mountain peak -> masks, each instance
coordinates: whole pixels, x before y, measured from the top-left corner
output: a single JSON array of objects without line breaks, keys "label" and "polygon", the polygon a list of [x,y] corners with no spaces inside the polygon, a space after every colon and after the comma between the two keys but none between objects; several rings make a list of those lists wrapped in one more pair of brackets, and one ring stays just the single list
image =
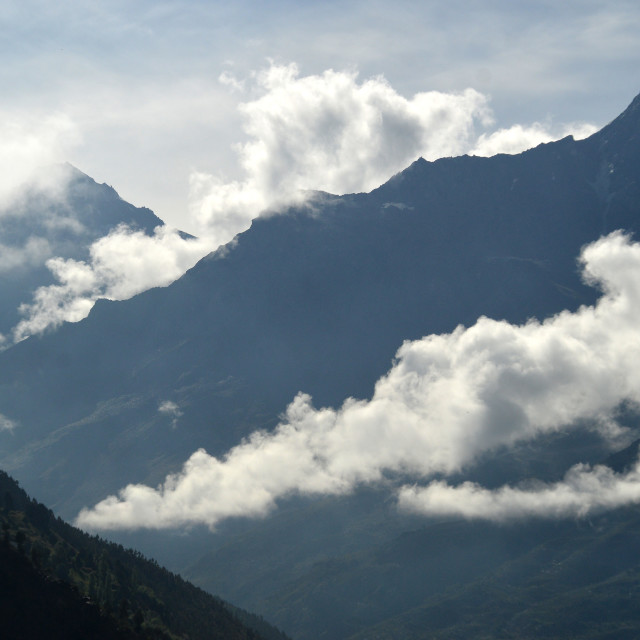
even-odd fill
[{"label": "mountain peak", "polygon": [[620,153],[623,149],[628,152],[635,151],[637,154],[638,141],[640,134],[640,94],[638,94],[624,111],[617,117],[607,125],[588,139],[588,140],[597,142],[603,151],[611,147],[620,147],[617,150],[617,155],[627,155],[627,153]]}]

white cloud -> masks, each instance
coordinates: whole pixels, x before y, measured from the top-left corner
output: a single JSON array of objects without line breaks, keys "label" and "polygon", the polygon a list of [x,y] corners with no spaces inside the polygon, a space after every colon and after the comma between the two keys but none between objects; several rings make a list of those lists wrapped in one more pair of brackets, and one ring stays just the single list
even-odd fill
[{"label": "white cloud", "polygon": [[[382,76],[359,83],[356,73],[327,70],[321,74],[301,77],[295,64],[280,66],[272,64],[268,69],[254,75],[257,91],[263,95],[240,105],[248,141],[235,146],[245,178],[229,182],[220,177],[199,173],[192,174],[192,213],[218,242],[224,242],[249,226],[250,221],[265,210],[304,200],[304,190],[322,190],[334,193],[366,191],[378,186],[421,155],[430,159],[460,153],[469,147],[475,122],[489,123],[490,115],[486,98],[470,88],[457,95],[435,92],[419,93],[409,100],[399,95]],[[227,72],[221,78],[238,89],[242,85]]]},{"label": "white cloud", "polygon": [[[347,400],[339,410],[312,408],[310,397],[299,394],[288,408],[286,417],[273,433],[257,432],[218,459],[201,450],[193,454],[180,473],[170,476],[158,489],[134,484],[79,514],[77,524],[88,528],[167,527],[201,523],[212,525],[231,516],[258,516],[267,513],[279,499],[293,493],[333,494],[351,491],[357,484],[379,482],[388,471],[427,479],[438,473],[446,475],[463,470],[481,455],[589,420],[605,439],[612,437],[611,416],[621,402],[640,403],[640,331],[637,320],[640,309],[640,246],[616,232],[585,248],[581,257],[585,279],[605,292],[596,305],[519,326],[483,318],[470,328],[459,327],[451,334],[430,336],[402,345],[392,370],[377,382],[371,401]],[[567,478],[582,478],[580,468]],[[620,504],[631,500],[621,492]],[[602,471],[593,471],[604,483]]]},{"label": "white cloud", "polygon": [[554,128],[536,123],[530,126],[517,125],[491,133],[484,131],[494,123],[487,96],[469,88],[459,93],[421,92],[408,99],[400,95],[381,75],[359,82],[356,72],[327,70],[320,74],[301,77],[297,65],[273,65],[254,75],[251,89],[226,70],[220,77],[220,82],[238,92],[245,92],[255,97],[239,105],[248,141],[235,145],[243,177],[230,181],[219,175],[197,172],[191,173],[191,214],[199,226],[198,235],[209,235],[217,246],[249,227],[251,220],[259,215],[292,203],[302,203],[308,190],[321,190],[337,194],[368,191],[378,186],[421,156],[428,160],[468,153],[489,155],[501,152],[514,153],[574,132],[581,136],[596,130],[590,125],[572,125]]},{"label": "white cloud", "polygon": [[486,489],[474,483],[467,482],[455,487],[441,481],[434,482],[425,487],[403,487],[398,494],[398,504],[401,510],[426,515],[461,516],[467,518],[503,521],[509,519],[535,516],[552,518],[583,517],[598,512],[640,502],[640,463],[636,463],[633,469],[624,474],[617,474],[605,466],[590,467],[583,464],[576,465],[568,471],[563,481],[552,484],[535,483],[530,486],[514,487],[506,486],[493,490]]},{"label": "white cloud", "polygon": [[21,305],[20,311],[26,317],[12,330],[16,341],[58,326],[63,322],[76,322],[87,316],[97,298],[124,300],[152,287],[169,285],[212,249],[206,241],[194,239],[184,239],[177,231],[164,226],[157,226],[152,237],[141,231],[133,230],[121,224],[105,236],[94,242],[90,248],[90,260],[86,262],[56,257],[47,261],[47,266],[60,284],[37,288],[31,303]]},{"label": "white cloud", "polygon": [[511,154],[516,154],[543,143],[547,143],[571,135],[576,139],[583,139],[596,132],[598,127],[587,123],[573,123],[557,129],[549,125],[545,125],[536,122],[528,126],[518,124],[505,129],[500,129],[490,134],[484,133],[479,136],[473,149],[469,151],[469,155],[492,156],[500,153]]},{"label": "white cloud", "polygon": [[65,161],[67,155],[80,142],[80,135],[76,124],[64,113],[56,113],[48,115],[35,114],[24,116],[5,112],[0,114],[0,172],[2,176],[0,183],[0,210],[6,211],[19,196],[25,185],[35,183],[38,188],[57,194],[64,189],[64,170],[43,172],[39,171],[41,167]]}]

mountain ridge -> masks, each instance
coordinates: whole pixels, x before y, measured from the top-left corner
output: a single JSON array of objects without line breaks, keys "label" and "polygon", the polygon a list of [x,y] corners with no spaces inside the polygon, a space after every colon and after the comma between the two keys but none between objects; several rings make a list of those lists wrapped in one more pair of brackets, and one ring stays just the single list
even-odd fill
[{"label": "mountain ridge", "polygon": [[[231,243],[206,257],[168,288],[150,290],[126,302],[99,302],[83,322],[62,326],[55,334],[33,337],[0,354],[0,411],[19,425],[0,444],[0,463],[16,474],[27,487],[68,517],[132,482],[156,487],[200,446],[219,457],[256,430],[276,427],[287,404],[301,391],[311,394],[316,406],[339,406],[347,397],[370,398],[377,379],[386,374],[402,341],[453,331],[459,325],[471,326],[482,315],[519,324],[594,303],[599,293],[583,283],[575,262],[583,246],[616,227],[637,234],[640,170],[637,98],[630,109],[585,141],[567,138],[515,155],[419,160],[371,193],[316,197],[309,207],[293,207],[280,214],[258,219]],[[334,576],[365,587],[367,571],[348,573],[357,562],[416,524],[391,511],[379,492],[362,489],[351,497],[325,500],[315,508],[303,498],[289,498],[266,523],[232,523],[210,543],[203,532],[192,532],[216,548],[207,558],[191,557],[192,571],[206,566],[210,577],[199,574],[199,582],[213,589],[224,582],[223,594],[242,604],[252,603],[304,637],[316,637],[327,611],[314,598],[314,577]],[[545,457],[533,447],[515,451],[512,459],[482,470],[496,485],[523,480],[533,468],[545,479],[578,462],[596,462],[609,453],[602,441],[557,439],[558,449]],[[180,413],[169,417],[158,410],[164,401],[171,401]],[[232,554],[241,554],[250,571],[226,563]],[[345,590],[340,604],[359,610]],[[370,593],[369,612],[383,605]],[[360,629],[369,628],[364,617],[356,621]],[[269,597],[257,589],[269,583]],[[341,534],[325,530],[330,522]]]}]

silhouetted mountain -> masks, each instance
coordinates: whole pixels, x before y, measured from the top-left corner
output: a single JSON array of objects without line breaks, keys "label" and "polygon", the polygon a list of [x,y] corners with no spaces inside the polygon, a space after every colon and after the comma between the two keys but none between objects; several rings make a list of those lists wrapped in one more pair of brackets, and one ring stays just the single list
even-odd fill
[{"label": "silhouetted mountain", "polygon": [[[513,156],[445,158],[434,162],[418,161],[373,192],[339,197],[318,193],[308,205],[258,220],[233,242],[204,259],[171,286],[149,291],[126,302],[99,302],[86,320],[39,338],[31,338],[0,354],[0,411],[19,425],[10,433],[0,433],[0,463],[19,477],[23,484],[67,517],[133,481],[155,486],[199,447],[218,455],[256,429],[270,429],[299,390],[311,393],[317,406],[339,404],[348,396],[369,397],[375,381],[386,372],[402,340],[450,331],[483,315],[519,323],[594,302],[598,293],[582,284],[575,261],[583,245],[618,227],[636,233],[640,226],[640,96],[618,119],[585,141],[568,138]],[[319,637],[331,606],[316,593],[352,612],[362,611],[326,637],[347,637],[377,622],[381,612],[396,617],[408,612],[386,608],[387,592],[366,587],[383,582],[387,571],[359,570],[359,564],[416,524],[389,514],[389,506],[377,500],[370,509],[364,493],[313,504],[293,499],[266,523],[231,526],[206,544],[212,553],[190,570],[199,582],[245,606],[249,605],[308,638]],[[586,439],[585,443],[566,442],[553,461],[528,450],[524,460],[506,459],[484,471],[495,483],[520,480],[534,466],[545,479],[576,461],[597,461],[606,455],[599,441]],[[415,579],[397,598],[425,607],[433,587]],[[481,543],[471,554],[476,572],[459,577],[464,582],[485,576]],[[175,424],[157,409],[165,399],[176,403],[182,413]],[[498,533],[485,539],[491,549],[501,551]],[[329,575],[337,576],[350,586],[341,591]],[[492,564],[510,562],[515,558],[503,556]],[[192,560],[197,559],[198,544],[192,544]],[[320,577],[327,588],[314,591]],[[165,544],[166,557],[176,558]]]}]

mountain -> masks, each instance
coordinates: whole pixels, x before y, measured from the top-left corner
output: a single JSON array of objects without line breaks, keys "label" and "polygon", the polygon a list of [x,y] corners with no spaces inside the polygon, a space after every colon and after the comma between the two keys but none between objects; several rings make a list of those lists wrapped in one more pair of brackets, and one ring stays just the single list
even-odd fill
[{"label": "mountain", "polygon": [[0,492],[2,496],[0,515],[3,537],[0,547],[0,583],[3,638],[45,637],[50,638],[208,638],[255,640],[286,640],[286,636],[256,617],[211,596],[135,552],[86,534],[62,521],[43,505],[30,498],[11,477],[0,471]]},{"label": "mountain", "polygon": [[[459,324],[471,325],[480,315],[520,322],[595,301],[596,292],[582,284],[574,262],[584,244],[621,225],[633,232],[637,226],[636,211],[638,146],[618,129],[638,120],[637,98],[623,115],[599,133],[582,142],[568,138],[513,156],[447,158],[431,163],[420,160],[372,193],[335,197],[319,193],[313,206],[258,220],[234,242],[204,259],[170,287],[151,290],[126,302],[99,301],[85,321],[64,326],[54,334],[31,338],[4,352],[0,359],[0,412],[21,426],[1,441],[0,463],[40,496],[69,518],[81,507],[131,481],[155,484],[200,446],[215,454],[223,452],[256,428],[270,428],[298,391],[310,393],[318,406],[340,404],[347,396],[367,397],[404,340],[452,330]],[[157,408],[164,399],[177,403],[182,413],[177,430]],[[79,450],[95,452],[93,457],[75,454]]]},{"label": "mountain", "polygon": [[21,318],[18,309],[20,304],[30,302],[32,292],[39,287],[54,284],[54,276],[44,263],[53,257],[85,261],[89,256],[89,248],[93,242],[123,224],[151,235],[155,227],[164,223],[148,209],[135,207],[121,199],[113,188],[105,184],[100,184],[70,165],[61,165],[42,169],[11,201],[0,208],[0,300],[0,334],[8,334]]},{"label": "mountain", "polygon": [[[318,192],[309,204],[254,221],[250,229],[199,263],[171,286],[151,290],[124,302],[99,301],[85,321],[62,326],[57,332],[23,341],[0,354],[0,412],[18,426],[0,434],[0,465],[16,475],[25,487],[67,518],[131,482],[157,486],[199,447],[219,456],[257,429],[271,429],[299,390],[312,395],[316,406],[338,406],[346,397],[370,398],[374,383],[387,372],[402,341],[452,331],[459,324],[472,325],[480,315],[520,323],[595,302],[597,292],[583,284],[575,262],[582,246],[617,228],[637,233],[640,223],[640,95],[619,118],[585,141],[567,138],[512,156],[445,158],[432,163],[420,160],[371,193],[334,196]],[[201,584],[235,602],[263,614],[300,638],[346,638],[385,622],[412,625],[407,606],[432,611],[439,588],[463,588],[487,577],[488,566],[505,566],[554,538],[545,528],[538,539],[525,527],[504,544],[500,530],[482,529],[482,544],[469,547],[469,569],[449,574],[426,552],[446,528],[406,536],[426,525],[398,515],[373,487],[349,496],[312,502],[293,496],[265,521],[228,523],[215,535],[193,530],[186,545],[183,537],[141,534],[132,539],[163,554],[163,560],[184,569]],[[474,471],[494,484],[526,478],[533,468],[540,479],[555,479],[574,462],[598,462],[609,452],[595,436],[559,436],[552,456],[545,447],[524,448]],[[416,567],[438,579],[401,578],[412,557],[400,562],[395,552],[410,540],[422,540]],[[474,532],[458,524],[448,534],[472,541]],[[330,628],[329,615],[338,602],[343,622]],[[173,416],[158,410],[168,400],[177,408]],[[397,595],[381,587],[388,577]],[[532,541],[530,547],[517,546],[519,537]],[[446,556],[454,560],[462,544]]]}]

